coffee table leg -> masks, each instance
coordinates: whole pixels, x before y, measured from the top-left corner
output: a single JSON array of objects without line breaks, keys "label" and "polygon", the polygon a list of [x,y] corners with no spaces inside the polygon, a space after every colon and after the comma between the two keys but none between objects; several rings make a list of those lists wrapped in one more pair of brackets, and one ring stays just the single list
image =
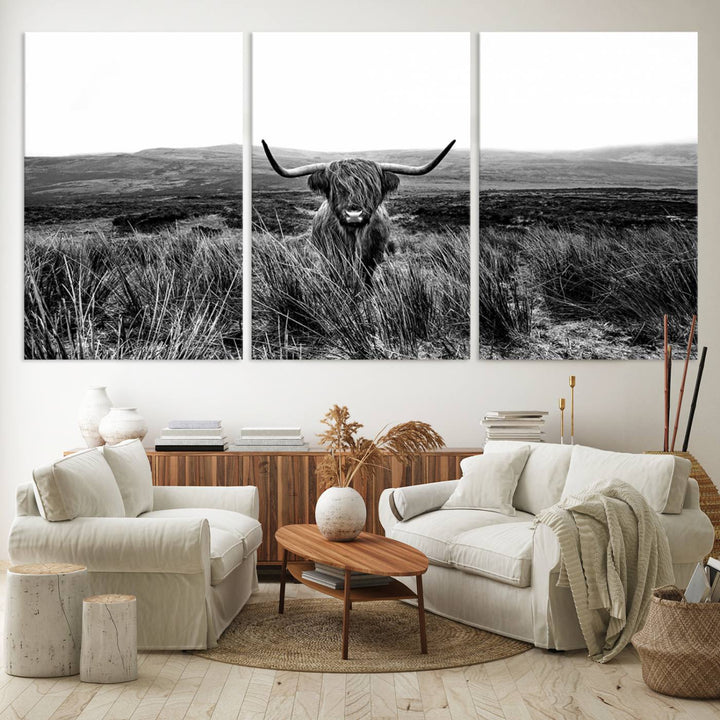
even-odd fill
[{"label": "coffee table leg", "polygon": [[279,605],[278,610],[279,614],[284,614],[285,587],[286,583],[287,561],[288,553],[287,549],[283,549],[281,573],[280,584]]},{"label": "coffee table leg", "polygon": [[350,570],[345,570],[344,589],[343,629],[342,644],[342,659],[345,660],[348,658],[348,641],[349,633],[350,611],[351,603],[350,599],[351,587],[351,574]]},{"label": "coffee table leg", "polygon": [[422,579],[421,574],[416,576],[418,606],[421,649],[421,654],[427,654],[427,644],[425,618]]}]

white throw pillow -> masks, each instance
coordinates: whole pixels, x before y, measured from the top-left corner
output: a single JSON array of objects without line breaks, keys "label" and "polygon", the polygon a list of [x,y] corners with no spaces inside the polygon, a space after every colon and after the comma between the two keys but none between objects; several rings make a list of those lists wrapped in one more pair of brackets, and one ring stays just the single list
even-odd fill
[{"label": "white throw pillow", "polygon": [[518,510],[536,515],[542,510],[555,504],[560,500],[566,482],[573,446],[568,444],[538,443],[527,444],[515,441],[487,441],[484,447],[484,454],[504,453],[522,447],[529,447],[529,456],[518,481],[512,504]]},{"label": "white throw pillow", "polygon": [[392,513],[399,521],[405,521],[422,514],[440,509],[457,485],[459,480],[433,482],[426,484],[402,487],[394,489],[389,498],[389,502]]},{"label": "white throw pillow", "polygon": [[599,480],[622,480],[640,492],[648,503],[656,512],[670,514],[681,513],[692,463],[686,459],[669,455],[658,455],[623,453],[607,451],[576,445],[573,450],[566,483],[562,498],[578,494]]},{"label": "white throw pillow", "polygon": [[139,439],[131,439],[112,446],[105,445],[102,449],[103,454],[113,473],[121,494],[127,517],[136,517],[145,512],[153,511],[153,501],[152,473],[145,449]]},{"label": "white throw pillow", "polygon": [[474,456],[461,460],[462,476],[456,489],[442,507],[444,509],[478,509],[492,511],[511,516],[516,514],[512,501],[519,477],[527,460],[530,450],[526,445],[511,452]]},{"label": "white throw pillow", "polygon": [[43,517],[50,521],[72,520],[76,517],[123,517],[125,513],[122,497],[110,467],[103,456],[95,447],[72,454],[47,466],[35,469],[33,475],[38,506]]}]

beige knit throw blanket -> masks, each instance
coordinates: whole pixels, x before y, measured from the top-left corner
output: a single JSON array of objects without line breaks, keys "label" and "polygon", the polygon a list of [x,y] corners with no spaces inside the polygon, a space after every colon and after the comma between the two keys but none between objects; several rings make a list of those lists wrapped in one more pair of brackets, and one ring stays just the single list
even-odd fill
[{"label": "beige knit throw blanket", "polygon": [[600,481],[582,493],[568,498],[538,514],[535,521],[551,528],[557,537],[561,552],[561,566],[557,586],[570,587],[582,631],[592,660],[603,664],[614,658],[643,626],[647,616],[653,589],[674,582],[670,549],[665,532],[655,512],[634,488],[621,481]]}]

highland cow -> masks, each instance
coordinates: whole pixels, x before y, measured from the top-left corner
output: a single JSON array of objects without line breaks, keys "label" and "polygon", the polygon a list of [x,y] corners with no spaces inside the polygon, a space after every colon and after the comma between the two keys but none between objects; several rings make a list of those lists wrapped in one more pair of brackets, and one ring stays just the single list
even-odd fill
[{"label": "highland cow", "polygon": [[365,283],[370,283],[375,269],[392,246],[390,238],[391,222],[383,203],[387,194],[397,189],[400,175],[423,175],[432,171],[450,151],[455,141],[450,142],[437,157],[423,166],[412,166],[359,159],[347,159],[325,163],[318,163],[287,169],[278,164],[265,141],[261,141],[269,162],[276,173],[287,178],[309,176],[308,185],[311,190],[323,195],[325,199],[313,218],[310,239],[314,246],[331,260],[354,264],[359,261]]}]

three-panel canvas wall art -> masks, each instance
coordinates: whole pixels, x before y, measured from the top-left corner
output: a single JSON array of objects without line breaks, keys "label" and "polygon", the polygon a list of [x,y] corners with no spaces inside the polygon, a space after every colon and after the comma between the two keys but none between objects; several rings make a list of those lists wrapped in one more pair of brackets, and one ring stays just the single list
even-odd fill
[{"label": "three-panel canvas wall art", "polygon": [[[243,33],[30,33],[26,35],[25,183],[25,357],[29,359],[238,359],[246,332],[253,359],[469,359],[472,322],[479,359],[642,359],[662,356],[662,314],[672,316],[672,333],[680,342],[697,310],[697,37],[695,33],[522,33],[481,33],[477,57],[469,33],[254,33],[250,53],[243,50]],[[245,96],[251,96],[252,147],[244,146]],[[250,244],[250,267],[243,284],[243,240]],[[252,176],[243,178],[243,149],[251,155]],[[248,293],[252,311],[243,324],[243,292]],[[251,194],[251,214],[243,213],[243,188]],[[251,93],[244,93],[243,81],[252,78]]]}]

